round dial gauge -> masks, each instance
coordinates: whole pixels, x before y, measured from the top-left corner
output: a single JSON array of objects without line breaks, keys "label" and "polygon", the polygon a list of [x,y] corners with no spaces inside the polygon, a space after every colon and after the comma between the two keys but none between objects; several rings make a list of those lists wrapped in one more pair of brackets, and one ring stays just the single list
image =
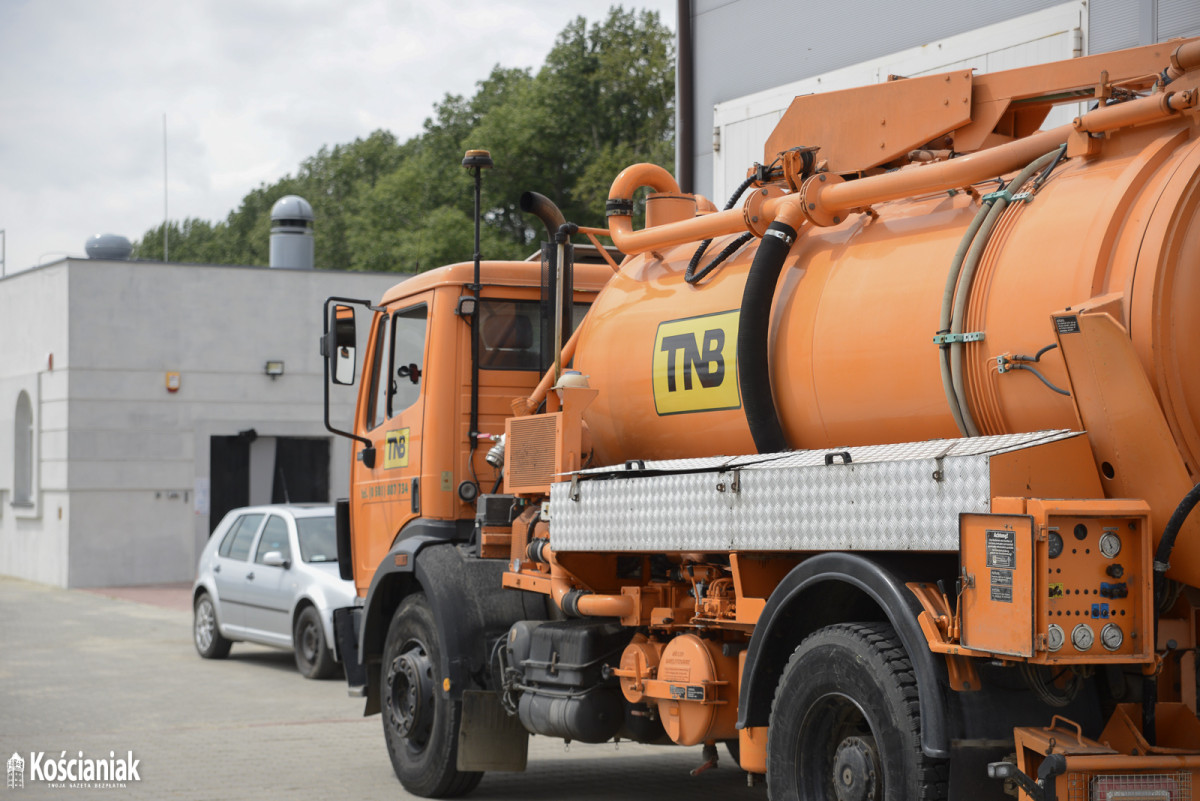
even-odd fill
[{"label": "round dial gauge", "polygon": [[1056,531],[1050,531],[1048,537],[1048,557],[1051,559],[1057,558],[1062,553],[1063,547],[1063,540],[1060,534]]},{"label": "round dial gauge", "polygon": [[1056,652],[1062,647],[1065,642],[1065,634],[1062,628],[1056,624],[1050,624],[1048,628],[1047,637],[1047,649],[1052,652]]},{"label": "round dial gauge", "polygon": [[1122,543],[1118,535],[1112,532],[1105,532],[1100,538],[1098,546],[1101,554],[1106,558],[1112,558],[1116,556],[1120,553]]},{"label": "round dial gauge", "polygon": [[1110,622],[1102,628],[1100,636],[1102,645],[1108,650],[1113,651],[1118,650],[1123,643],[1123,633],[1119,626]]},{"label": "round dial gauge", "polygon": [[1095,639],[1095,635],[1093,630],[1088,624],[1080,623],[1073,629],[1071,637],[1072,643],[1075,648],[1080,651],[1085,651],[1090,649],[1094,643]]}]

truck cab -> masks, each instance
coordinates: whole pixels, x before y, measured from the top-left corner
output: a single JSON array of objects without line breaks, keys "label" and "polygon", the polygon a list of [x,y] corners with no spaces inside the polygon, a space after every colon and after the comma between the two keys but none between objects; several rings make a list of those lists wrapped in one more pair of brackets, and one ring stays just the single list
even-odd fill
[{"label": "truck cab", "polygon": [[[542,265],[536,261],[513,262],[485,261],[480,266],[482,279],[477,307],[472,290],[473,264],[463,263],[446,266],[399,282],[377,303],[331,299],[335,331],[340,320],[345,332],[349,322],[370,326],[360,370],[352,369],[353,349],[339,354],[344,364],[332,371],[333,383],[357,383],[358,396],[353,431],[342,432],[355,438],[348,509],[350,565],[359,596],[366,597],[377,569],[395,542],[408,535],[436,533],[447,540],[470,541],[476,513],[475,498],[496,490],[502,473],[484,458],[504,430],[504,420],[512,415],[512,400],[528,396],[544,374],[544,333],[551,329],[542,322]],[[579,326],[594,297],[614,273],[607,263],[586,263],[586,250],[574,267],[572,328]],[[472,438],[472,316],[479,315],[478,429]]]}]

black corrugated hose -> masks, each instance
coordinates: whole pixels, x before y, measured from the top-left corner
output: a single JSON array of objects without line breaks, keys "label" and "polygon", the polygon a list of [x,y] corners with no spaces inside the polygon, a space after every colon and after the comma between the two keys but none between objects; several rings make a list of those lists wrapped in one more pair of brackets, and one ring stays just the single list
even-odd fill
[{"label": "black corrugated hose", "polygon": [[771,317],[770,311],[778,280],[785,260],[798,233],[788,224],[776,220],[769,226],[760,243],[748,274],[741,304],[737,344],[738,378],[744,412],[758,453],[780,452],[789,449],[774,402],[769,361],[769,333]]}]

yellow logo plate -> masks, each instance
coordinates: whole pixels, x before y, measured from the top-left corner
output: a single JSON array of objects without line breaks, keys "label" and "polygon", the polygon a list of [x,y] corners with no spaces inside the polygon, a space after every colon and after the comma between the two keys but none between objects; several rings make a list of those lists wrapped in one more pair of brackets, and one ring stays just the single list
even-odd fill
[{"label": "yellow logo plate", "polygon": [[657,414],[664,415],[732,409],[741,407],[737,375],[736,351],[740,312],[735,310],[690,318],[663,322],[659,324],[655,340],[652,364],[653,392]]},{"label": "yellow logo plate", "polygon": [[410,428],[405,428],[387,432],[384,465],[385,469],[401,468],[409,465],[408,443]]}]

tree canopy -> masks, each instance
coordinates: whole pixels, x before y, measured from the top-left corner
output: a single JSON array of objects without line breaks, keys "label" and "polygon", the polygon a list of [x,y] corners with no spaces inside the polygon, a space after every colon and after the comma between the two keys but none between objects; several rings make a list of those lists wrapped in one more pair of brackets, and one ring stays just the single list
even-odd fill
[{"label": "tree canopy", "polygon": [[[268,264],[271,207],[280,197],[297,193],[312,204],[316,218],[315,259],[317,268],[415,272],[470,258],[473,252],[473,186],[470,174],[459,166],[466,149],[488,149],[496,166],[484,174],[481,249],[486,258],[518,258],[528,255],[540,224],[517,208],[523,191],[539,191],[558,203],[567,219],[583,225],[604,226],[604,202],[614,175],[632,162],[647,161],[674,169],[674,60],[672,36],[655,12],[627,10],[617,5],[597,24],[578,16],[559,33],[544,65],[536,71],[495,66],[470,98],[447,94],[425,121],[422,133],[402,143],[382,129],[348,144],[323,147],[293,174],[251,190],[225,220],[213,223],[193,218],[167,223],[171,261],[257,265]],[[162,253],[162,225],[148,231],[135,246],[134,256],[153,259]]]}]

